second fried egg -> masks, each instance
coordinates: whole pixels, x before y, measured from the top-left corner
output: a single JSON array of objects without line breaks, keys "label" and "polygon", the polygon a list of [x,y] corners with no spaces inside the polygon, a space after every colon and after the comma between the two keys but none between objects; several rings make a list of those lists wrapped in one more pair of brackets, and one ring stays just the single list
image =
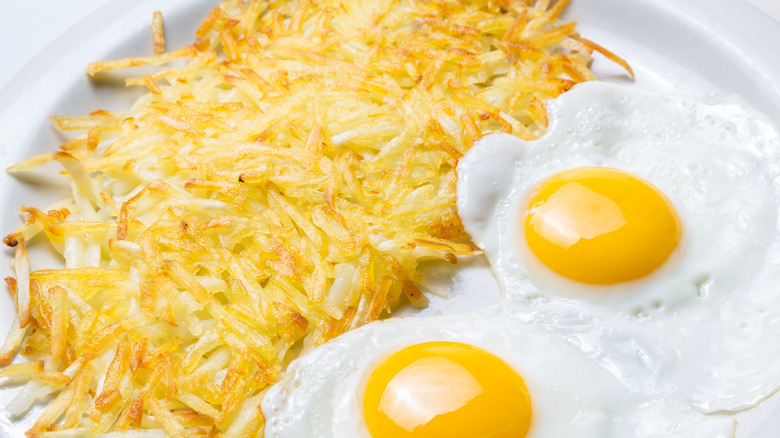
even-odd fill
[{"label": "second fried egg", "polygon": [[[779,205],[780,133],[774,123],[737,97],[722,97],[692,92],[654,93],[602,83],[585,83],[548,104],[550,130],[539,140],[526,142],[505,134],[490,134],[479,141],[459,163],[458,208],[465,227],[485,253],[501,287],[528,319],[568,338],[634,390],[649,393],[681,394],[703,412],[737,411],[752,406],[778,390],[780,372],[770,371],[780,358],[779,329],[773,321],[780,318],[780,290],[775,283],[780,274]],[[634,368],[638,356],[643,365]]]},{"label": "second fried egg", "polygon": [[692,93],[657,94],[601,83],[586,83],[548,104],[551,122],[548,134],[536,141],[526,142],[506,134],[491,134],[481,139],[459,164],[458,209],[466,229],[485,252],[500,283],[510,293],[553,295],[609,307],[621,312],[647,315],[660,308],[668,309],[683,301],[714,299],[749,283],[763,260],[766,247],[776,231],[778,203],[775,180],[778,158],[765,151],[778,147],[776,126],[738,99],[724,99]]}]

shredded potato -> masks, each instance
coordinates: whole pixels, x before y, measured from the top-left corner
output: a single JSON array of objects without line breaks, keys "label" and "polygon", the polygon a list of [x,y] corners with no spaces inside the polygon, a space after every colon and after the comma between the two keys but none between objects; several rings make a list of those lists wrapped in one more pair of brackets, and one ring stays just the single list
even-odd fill
[{"label": "shredded potato", "polygon": [[[89,75],[140,65],[163,65],[156,73],[126,80],[128,84],[147,87],[149,92],[124,113],[97,111],[87,116],[52,118],[61,130],[83,132],[55,152],[32,157],[8,169],[13,175],[55,161],[71,181],[72,197],[47,212],[24,205],[25,223],[3,240],[16,248],[15,278],[6,278],[19,314],[0,352],[0,362],[9,363],[19,349],[31,362],[5,366],[0,376],[28,382],[8,408],[14,415],[24,414],[36,400],[50,396],[47,407],[28,434],[38,437],[125,436],[259,436],[264,425],[259,405],[265,390],[299,352],[380,317],[403,301],[424,307],[427,288],[417,268],[428,259],[457,263],[458,256],[475,254],[455,212],[456,165],[460,157],[485,133],[501,130],[530,140],[544,133],[548,120],[542,102],[594,77],[587,68],[594,50],[627,67],[620,58],[576,33],[575,24],[557,21],[566,0],[510,0],[463,2],[449,0],[309,1],[226,0],[203,20],[193,45],[166,52],[161,16],[154,14],[154,55],[95,63],[86,68]],[[62,254],[65,266],[29,272],[28,246],[45,238]],[[176,68],[166,64],[184,57],[187,62]]]}]

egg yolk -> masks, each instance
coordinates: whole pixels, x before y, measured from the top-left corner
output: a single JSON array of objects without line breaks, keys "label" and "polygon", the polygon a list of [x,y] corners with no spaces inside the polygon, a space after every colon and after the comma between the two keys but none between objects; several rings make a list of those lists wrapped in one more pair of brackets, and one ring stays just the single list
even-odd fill
[{"label": "egg yolk", "polygon": [[547,267],[563,276],[576,281],[593,284],[611,284],[639,279],[655,270],[667,259],[677,246],[681,235],[681,222],[672,204],[662,192],[645,180],[622,170],[599,167],[584,167],[561,172],[544,181],[531,199],[524,218],[524,233],[530,249]]},{"label": "egg yolk", "polygon": [[451,342],[431,342],[411,346],[395,353],[378,365],[368,379],[363,403],[365,420],[372,438],[424,438],[428,437],[467,438],[481,437],[502,438],[521,438],[526,436],[531,420],[531,405],[527,389],[521,376],[501,359],[474,346]]}]

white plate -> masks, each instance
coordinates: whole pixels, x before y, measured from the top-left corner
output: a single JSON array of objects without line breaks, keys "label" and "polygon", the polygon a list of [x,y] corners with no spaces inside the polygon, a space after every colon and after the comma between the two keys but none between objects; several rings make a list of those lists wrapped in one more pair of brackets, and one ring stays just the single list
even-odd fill
[{"label": "white plate", "polygon": [[[780,25],[747,4],[733,0],[571,0],[564,18],[578,21],[581,34],[603,45],[627,59],[637,73],[636,86],[646,88],[691,88],[741,94],[749,102],[775,119],[780,121],[780,86],[773,78],[780,70],[780,60],[772,44],[780,39]],[[95,109],[120,110],[127,108],[142,90],[124,89],[122,73],[102,75],[100,81],[89,81],[83,71],[90,61],[151,53],[150,17],[154,10],[162,10],[166,20],[166,35],[170,48],[191,44],[195,28],[216,2],[203,0],[136,1],[113,0],[73,28],[37,56],[0,93],[0,169],[30,155],[50,151],[61,143],[65,137],[49,126],[48,117],[52,114],[85,114]],[[15,180],[0,171],[0,205],[5,207],[0,215],[0,236],[19,226],[18,207],[25,202],[44,208],[66,191],[61,187],[65,180],[54,176],[51,183]],[[424,313],[449,313],[462,311],[487,293],[495,299],[497,292],[487,269],[483,264],[461,269],[451,281],[459,300],[437,299]],[[780,419],[773,419],[780,406],[780,398],[740,415],[739,438],[770,438],[780,434]],[[0,412],[0,436],[20,436],[37,418],[36,412],[12,423],[7,413]],[[622,69],[601,58],[594,63],[594,70],[601,79],[627,82]],[[0,293],[0,337],[4,334],[16,315],[8,294]],[[0,390],[0,406],[13,396],[13,389]],[[0,276],[13,275],[8,262],[0,262]],[[33,268],[43,266],[46,257],[32,260]],[[13,251],[4,248],[3,258],[10,260]],[[57,171],[54,166],[44,172]]]}]

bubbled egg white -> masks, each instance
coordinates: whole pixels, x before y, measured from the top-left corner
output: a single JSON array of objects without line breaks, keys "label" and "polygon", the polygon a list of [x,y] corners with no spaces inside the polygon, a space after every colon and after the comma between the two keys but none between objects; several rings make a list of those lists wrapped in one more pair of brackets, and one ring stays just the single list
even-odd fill
[{"label": "bubbled egg white", "polygon": [[[780,342],[780,300],[780,250],[778,218],[780,134],[774,123],[740,99],[690,92],[653,93],[604,83],[584,83],[547,104],[550,126],[545,136],[529,143],[505,134],[488,134],[459,162],[458,210],[466,229],[485,252],[501,288],[510,299],[512,307],[523,319],[558,333],[583,350],[628,387],[644,393],[683,398],[703,412],[734,412],[753,406],[776,391],[780,383]],[[565,279],[542,264],[527,245],[521,224],[532,192],[550,176],[569,169],[595,166],[624,170],[646,180],[667,196],[679,215],[682,226],[681,242],[665,263],[644,278],[610,285],[592,285]]]},{"label": "bubbled egg white", "polygon": [[692,436],[733,437],[734,422],[727,418],[708,417],[672,400],[650,400],[627,390],[609,373],[561,338],[519,320],[509,308],[499,307],[469,314],[379,321],[348,333],[317,348],[291,364],[283,380],[271,388],[264,398],[262,407],[266,422],[265,438],[371,438],[363,418],[362,401],[367,379],[374,368],[391,353],[408,346],[431,341],[450,341],[474,345],[502,359],[522,376],[528,389],[533,413],[527,438],[590,437],[688,437]]}]

